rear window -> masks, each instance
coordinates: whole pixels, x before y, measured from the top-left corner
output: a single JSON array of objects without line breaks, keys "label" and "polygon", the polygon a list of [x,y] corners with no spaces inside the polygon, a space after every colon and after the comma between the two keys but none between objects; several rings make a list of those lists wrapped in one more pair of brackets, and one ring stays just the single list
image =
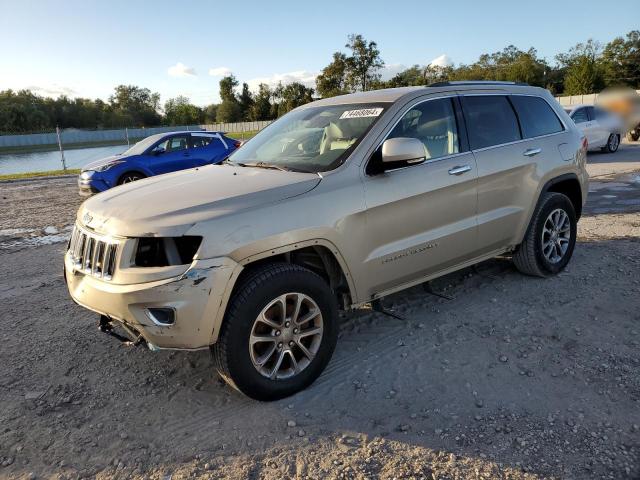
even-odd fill
[{"label": "rear window", "polygon": [[500,95],[493,95],[489,96],[474,96],[462,97],[463,107],[467,123],[470,143],[473,150],[511,142],[521,139],[520,131],[515,113],[507,97]]},{"label": "rear window", "polygon": [[510,97],[519,118],[523,137],[530,138],[559,132],[563,131],[563,126],[555,113],[546,101],[540,97],[515,95]]}]

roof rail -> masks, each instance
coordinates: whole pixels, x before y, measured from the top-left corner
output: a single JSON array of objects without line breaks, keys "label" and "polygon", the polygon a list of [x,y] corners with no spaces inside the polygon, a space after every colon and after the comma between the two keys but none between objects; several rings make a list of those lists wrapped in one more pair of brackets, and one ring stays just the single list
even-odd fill
[{"label": "roof rail", "polygon": [[449,81],[437,82],[427,85],[430,87],[457,86],[472,85],[510,85],[525,86],[529,86],[529,84],[525,82],[501,81],[475,81]]}]

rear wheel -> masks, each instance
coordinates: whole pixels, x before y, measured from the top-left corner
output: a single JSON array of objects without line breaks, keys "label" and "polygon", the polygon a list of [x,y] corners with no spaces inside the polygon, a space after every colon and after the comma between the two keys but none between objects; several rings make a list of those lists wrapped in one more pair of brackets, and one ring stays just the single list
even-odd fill
[{"label": "rear wheel", "polygon": [[132,173],[126,173],[120,177],[119,182],[118,180],[118,185],[120,185],[133,182],[141,179],[146,178],[145,175],[135,172],[130,172]]},{"label": "rear wheel", "polygon": [[514,254],[513,259],[515,265],[520,272],[530,275],[544,277],[558,273],[566,267],[572,255],[575,246],[577,231],[577,222],[574,207],[568,197],[560,193],[546,192],[540,199],[524,239]]},{"label": "rear wheel", "polygon": [[605,151],[611,153],[613,153],[617,151],[619,147],[620,141],[620,135],[618,134],[612,133],[609,137],[606,146],[602,149]]},{"label": "rear wheel", "polygon": [[311,384],[321,373],[331,358],[337,339],[337,303],[333,294],[326,282],[313,272],[295,264],[275,263],[259,268],[247,275],[238,286],[229,305],[217,343],[211,348],[218,373],[232,386],[248,396],[258,400],[274,400],[294,394]]}]

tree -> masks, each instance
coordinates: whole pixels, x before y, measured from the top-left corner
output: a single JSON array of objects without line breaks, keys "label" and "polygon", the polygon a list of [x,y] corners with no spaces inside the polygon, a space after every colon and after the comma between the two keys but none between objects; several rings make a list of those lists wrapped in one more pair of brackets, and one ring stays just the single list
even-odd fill
[{"label": "tree", "polygon": [[115,113],[130,120],[130,125],[140,125],[144,126],[159,125],[161,118],[159,112],[160,96],[158,93],[153,93],[148,89],[130,85],[120,85],[115,88],[115,93],[108,99]]},{"label": "tree", "polygon": [[617,37],[606,45],[602,53],[601,59],[604,79],[608,86],[628,86],[636,89],[640,89],[640,31],[636,30],[629,32],[626,36],[626,40],[622,37]]},{"label": "tree", "polygon": [[285,86],[281,83],[275,88],[273,97],[278,101],[272,105],[272,114],[275,113],[277,117],[281,116],[297,107],[313,101],[313,96],[314,90],[305,86],[298,82],[294,82]]},{"label": "tree", "polygon": [[323,98],[326,98],[343,94],[348,93],[347,82],[347,58],[345,54],[340,52],[333,53],[333,61],[323,69],[316,79],[316,86],[318,94]]},{"label": "tree", "polygon": [[258,93],[255,95],[254,102],[250,109],[249,118],[251,121],[268,120],[273,118],[271,110],[272,110],[271,99],[272,93],[267,84],[261,83],[258,87]]},{"label": "tree", "polygon": [[216,121],[217,111],[218,105],[216,104],[210,104],[204,108],[204,122],[208,124],[217,122]]},{"label": "tree", "polygon": [[242,110],[233,90],[238,86],[238,82],[232,74],[221,79],[219,83],[220,89],[220,96],[222,100],[221,104],[217,107],[216,117],[217,121],[222,123],[235,122],[242,120]]},{"label": "tree", "polygon": [[170,99],[165,103],[165,123],[169,125],[186,125],[199,124],[204,118],[203,111],[198,107],[190,103],[189,98],[182,96],[178,96],[178,97]]},{"label": "tree", "polygon": [[380,78],[378,70],[384,66],[384,62],[381,58],[376,42],[372,41],[368,42],[359,34],[353,34],[348,37],[350,41],[344,46],[352,51],[352,55],[346,59],[347,65],[347,81],[353,90],[367,91],[372,82]]},{"label": "tree", "polygon": [[602,72],[602,67],[599,61],[601,49],[600,44],[591,39],[584,43],[580,43],[573,47],[566,53],[558,54],[556,58],[560,65],[565,69],[564,84],[564,94],[569,95],[576,95],[593,93],[601,90],[604,86],[604,82]]},{"label": "tree", "polygon": [[239,96],[238,100],[240,107],[242,120],[246,121],[250,119],[250,115],[251,109],[254,103],[253,96],[249,88],[247,83],[243,83],[241,94]]}]

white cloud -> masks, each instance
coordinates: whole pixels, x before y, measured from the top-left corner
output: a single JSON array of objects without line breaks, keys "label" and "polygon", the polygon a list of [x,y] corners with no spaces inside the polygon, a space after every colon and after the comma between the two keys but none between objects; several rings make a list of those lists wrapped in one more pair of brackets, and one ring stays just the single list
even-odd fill
[{"label": "white cloud", "polygon": [[39,95],[47,97],[56,97],[63,96],[74,97],[77,93],[74,89],[56,84],[55,83],[48,86],[29,85],[25,88]]},{"label": "white cloud", "polygon": [[187,66],[180,62],[168,68],[168,73],[170,76],[177,77],[196,76],[196,72],[194,68]]},{"label": "white cloud", "polygon": [[315,88],[315,80],[319,72],[312,72],[304,70],[300,70],[281,74],[277,73],[267,77],[260,77],[251,79],[246,82],[249,86],[251,90],[257,91],[259,84],[264,83],[271,87],[275,87],[280,81],[284,85],[294,82],[298,82],[301,83],[307,87]]},{"label": "white cloud", "polygon": [[453,66],[453,62],[450,57],[445,54],[442,55],[434,59],[430,62],[429,61],[429,66],[440,67],[446,67]]},{"label": "white cloud", "polygon": [[222,66],[223,67],[210,68],[209,71],[209,75],[215,77],[222,77],[229,76],[232,72],[230,68]]}]

